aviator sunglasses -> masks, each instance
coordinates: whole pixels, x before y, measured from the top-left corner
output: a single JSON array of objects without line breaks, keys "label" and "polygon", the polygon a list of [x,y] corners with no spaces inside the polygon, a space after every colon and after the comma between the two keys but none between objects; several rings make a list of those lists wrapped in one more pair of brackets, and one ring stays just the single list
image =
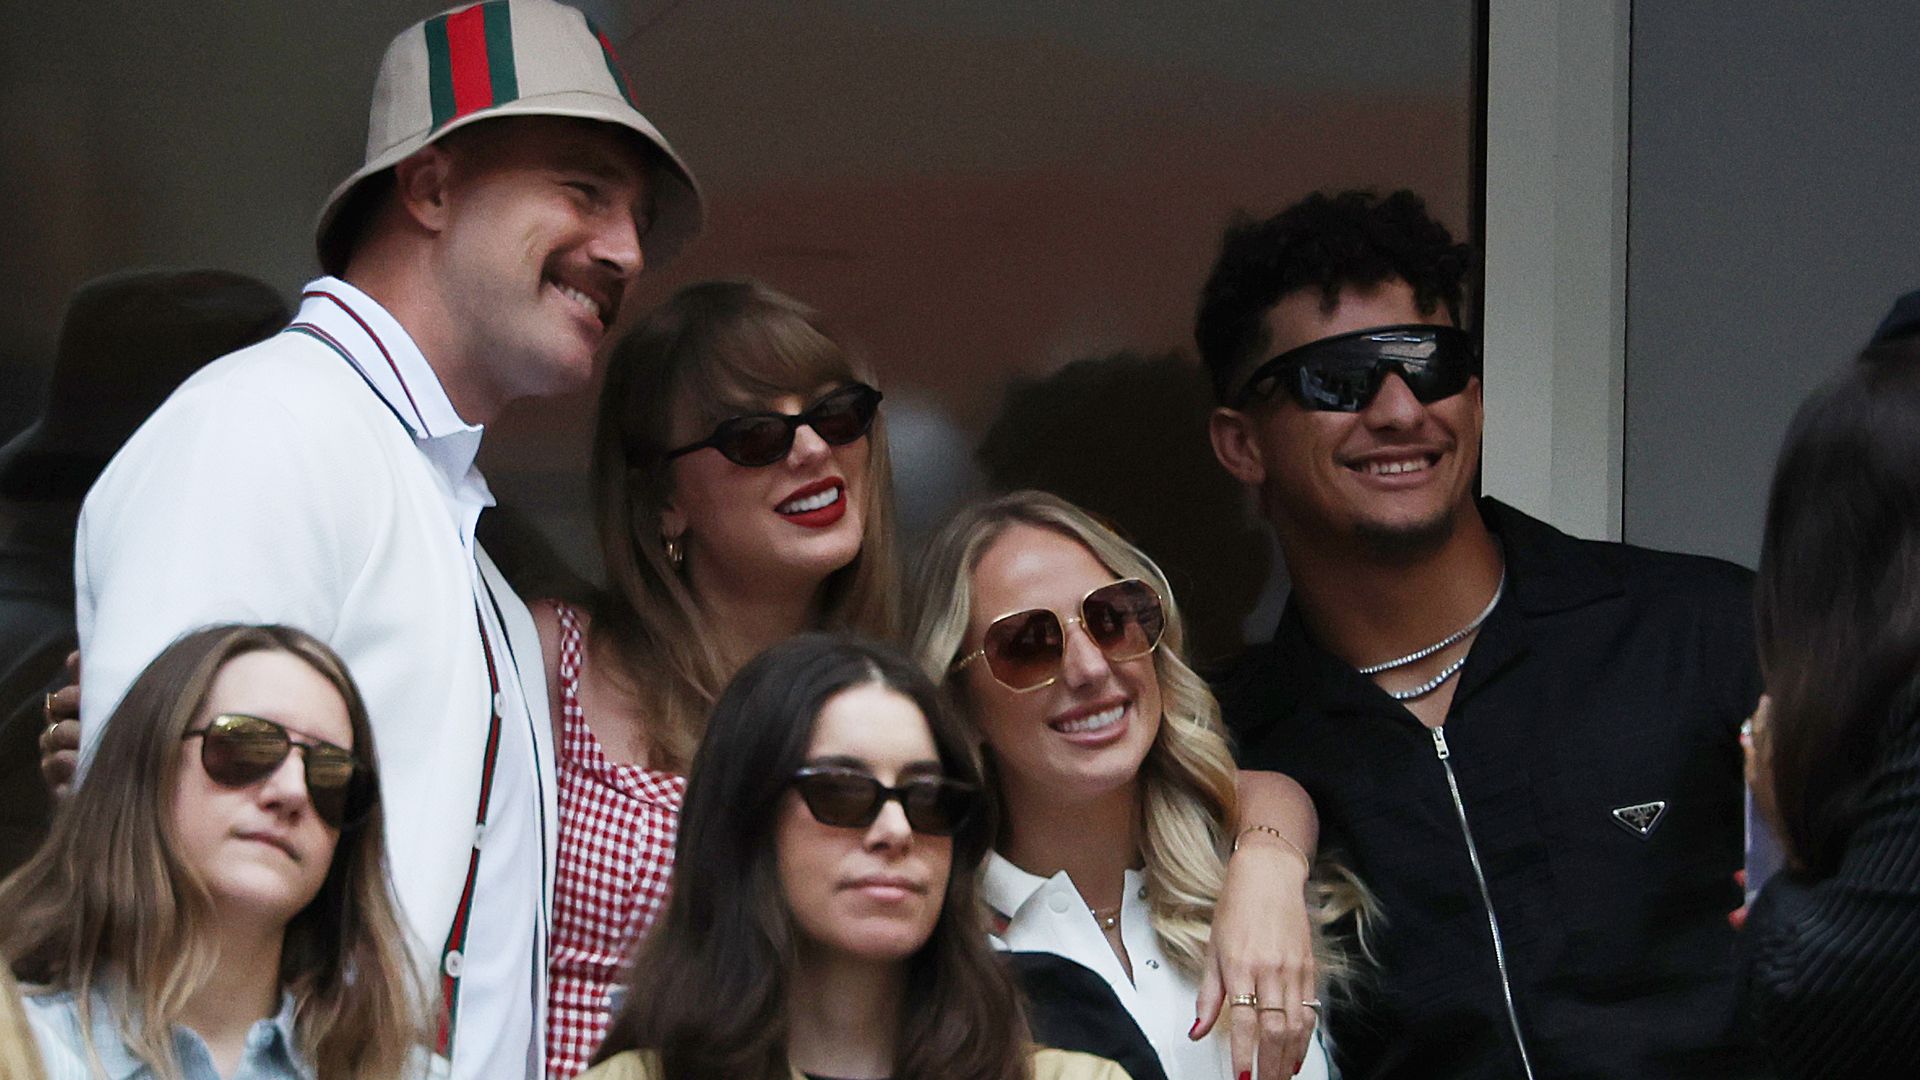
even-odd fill
[{"label": "aviator sunglasses", "polygon": [[1156,648],[1165,626],[1164,608],[1153,586],[1139,579],[1126,579],[1093,589],[1079,602],[1080,615],[1063,620],[1050,609],[1032,609],[1001,616],[988,625],[981,648],[958,660],[949,671],[954,674],[983,658],[992,677],[1014,692],[1028,692],[1050,685],[1058,679],[1064,659],[1066,624],[1078,623],[1111,663],[1144,657]]},{"label": "aviator sunglasses", "polygon": [[861,383],[853,383],[825,395],[800,415],[770,412],[733,416],[720,422],[708,438],[670,450],[664,457],[668,461],[711,446],[736,465],[752,467],[771,465],[784,459],[791,449],[799,427],[810,426],[824,442],[835,447],[848,444],[868,435],[883,396],[878,390]]},{"label": "aviator sunglasses", "polygon": [[951,836],[967,821],[977,802],[978,788],[965,782],[937,776],[911,778],[897,786],[886,786],[870,774],[843,767],[822,766],[801,768],[793,775],[792,784],[816,821],[829,826],[847,828],[869,828],[888,800],[898,801],[912,830],[931,836]]},{"label": "aviator sunglasses", "polygon": [[337,830],[359,824],[371,810],[376,794],[372,773],[347,750],[325,741],[295,742],[286,727],[266,719],[240,714],[223,714],[215,717],[207,727],[183,733],[182,740],[202,738],[201,762],[208,776],[221,786],[238,789],[250,786],[275,772],[296,746],[302,751],[307,796],[319,819]]},{"label": "aviator sunglasses", "polygon": [[1480,358],[1470,335],[1455,327],[1418,324],[1405,324],[1370,328],[1317,340],[1277,355],[1257,368],[1230,405],[1239,408],[1268,396],[1282,384],[1303,408],[1319,411],[1359,412],[1374,399],[1388,374],[1398,374],[1419,402],[1431,403],[1460,393],[1481,370]]}]

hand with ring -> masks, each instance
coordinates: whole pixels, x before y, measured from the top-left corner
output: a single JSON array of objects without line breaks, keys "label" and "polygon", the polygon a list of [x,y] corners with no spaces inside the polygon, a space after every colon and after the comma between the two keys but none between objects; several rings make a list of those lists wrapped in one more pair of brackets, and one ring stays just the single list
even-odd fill
[{"label": "hand with ring", "polygon": [[80,689],[79,684],[80,656],[76,651],[68,655],[65,668],[71,683],[45,695],[43,706],[44,727],[39,738],[40,770],[49,789],[56,799],[64,799],[69,792],[77,768],[80,744]]},{"label": "hand with ring", "polygon": [[1216,910],[1192,1037],[1204,1037],[1217,1023],[1228,1025],[1232,1076],[1285,1080],[1300,1071],[1317,1023],[1313,1011],[1299,1004],[1317,993],[1317,973],[1305,896],[1306,867],[1299,853],[1262,835],[1252,837],[1231,860]]}]

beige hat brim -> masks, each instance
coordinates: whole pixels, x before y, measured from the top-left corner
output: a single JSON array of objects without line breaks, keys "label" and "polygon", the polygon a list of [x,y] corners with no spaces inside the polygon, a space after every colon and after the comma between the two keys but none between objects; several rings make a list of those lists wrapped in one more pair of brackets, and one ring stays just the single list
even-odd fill
[{"label": "beige hat brim", "polygon": [[359,185],[451,132],[480,121],[511,116],[542,116],[571,117],[613,124],[637,134],[649,152],[653,220],[641,243],[648,270],[665,267],[704,227],[704,199],[692,173],[659,132],[636,109],[612,107],[606,95],[580,91],[566,91],[520,98],[454,119],[439,128],[400,141],[367,162],[331,191],[315,223],[316,244],[323,270],[337,274],[343,267],[348,237],[334,235],[336,229],[356,224],[340,220],[340,212]]}]

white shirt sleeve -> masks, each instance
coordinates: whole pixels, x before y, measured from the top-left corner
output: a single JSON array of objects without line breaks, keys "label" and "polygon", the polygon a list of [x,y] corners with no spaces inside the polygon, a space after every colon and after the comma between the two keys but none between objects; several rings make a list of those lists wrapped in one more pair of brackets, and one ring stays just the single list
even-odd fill
[{"label": "white shirt sleeve", "polygon": [[366,455],[331,452],[341,436],[278,397],[218,382],[189,385],[167,402],[116,456],[85,500],[76,541],[76,610],[82,661],[82,770],[90,760],[108,718],[150,660],[181,635],[210,624],[232,622],[289,624],[329,641],[354,572],[368,557],[366,500],[377,501],[385,485],[366,468]]}]

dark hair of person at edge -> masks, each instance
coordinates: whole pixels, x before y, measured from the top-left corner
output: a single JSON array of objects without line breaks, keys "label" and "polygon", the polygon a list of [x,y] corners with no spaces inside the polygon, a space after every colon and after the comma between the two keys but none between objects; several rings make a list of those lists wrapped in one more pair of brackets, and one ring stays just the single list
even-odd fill
[{"label": "dark hair of person at edge", "polygon": [[1920,946],[1920,614],[1920,335],[1884,335],[1801,404],[1789,427],[1773,479],[1756,584],[1757,638],[1767,694],[1753,719],[1751,773],[1755,802],[1777,828],[1787,866],[1764,885],[1746,917],[1747,1004],[1753,1028],[1781,1076],[1894,1075],[1920,1059],[1920,971],[1911,960]]}]

